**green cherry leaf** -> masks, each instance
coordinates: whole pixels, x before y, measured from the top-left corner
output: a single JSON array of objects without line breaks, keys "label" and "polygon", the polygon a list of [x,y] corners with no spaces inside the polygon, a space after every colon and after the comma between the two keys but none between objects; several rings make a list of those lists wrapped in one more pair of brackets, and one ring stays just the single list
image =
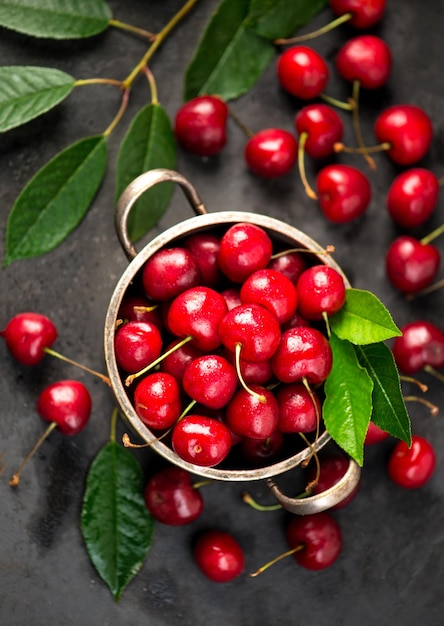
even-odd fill
[{"label": "green cherry leaf", "polygon": [[[117,163],[116,201],[130,182],[145,171],[155,168],[175,169],[176,163],[176,142],[169,117],[161,105],[157,103],[153,103],[142,108],[134,118],[120,146]],[[147,191],[134,205],[131,211],[128,222],[128,229],[130,237],[133,241],[137,241],[143,236],[156,224],[167,208],[173,191],[173,185],[169,183],[162,183]]]},{"label": "green cherry leaf", "polygon": [[275,55],[275,49],[271,42],[259,36],[249,25],[249,0],[222,0],[206,26],[194,56],[186,70],[184,94],[185,101],[203,94],[215,94],[226,100],[234,99],[245,93],[254,85]]},{"label": "green cherry leaf", "polygon": [[346,339],[356,345],[362,345],[380,342],[401,335],[401,331],[395,324],[391,315],[383,303],[371,292],[352,288],[347,290],[345,303],[341,310],[329,318],[330,329],[341,339]]},{"label": "green cherry leaf", "polygon": [[332,335],[330,340],[333,356],[333,363],[331,372],[325,382],[324,388],[326,397],[323,406],[323,418],[326,428],[333,440],[361,466],[363,465],[363,449],[365,437],[372,413],[372,398],[373,382],[366,369],[359,364],[353,345],[349,342]]},{"label": "green cherry leaf", "polygon": [[81,529],[89,557],[101,578],[108,586],[116,601],[119,600],[124,589],[142,567],[151,544],[154,525],[153,520],[146,508],[143,497],[143,475],[139,464],[129,451],[114,441],[110,441],[103,447],[94,460],[88,473],[81,514]]},{"label": "green cherry leaf", "polygon": [[93,36],[103,31],[108,27],[111,16],[111,12],[106,2],[102,0],[77,0],[73,2],[69,0],[0,0],[0,26],[31,36],[57,39],[82,38]]},{"label": "green cherry leaf", "polygon": [[75,85],[75,79],[67,73],[51,68],[27,66],[6,66],[0,68],[0,132],[4,132],[15,127],[22,125],[55,107],[70,94]]},{"label": "green cherry leaf", "polygon": [[6,250],[3,265],[6,266],[17,260],[39,256],[50,251],[60,244],[80,223],[90,206],[101,183],[105,172],[107,160],[107,140],[101,135],[87,138],[72,145],[57,155],[36,174],[24,188],[16,200],[8,218],[6,233]]},{"label": "green cherry leaf", "polygon": [[271,40],[288,37],[300,28],[306,24],[327,5],[328,0],[293,0],[291,3],[286,0],[251,0],[250,13],[254,30],[261,36]]},{"label": "green cherry leaf", "polygon": [[398,371],[391,351],[383,342],[364,346],[354,346],[360,365],[365,367],[373,381],[373,406],[372,421],[378,426],[395,437],[404,441],[409,445],[411,444],[411,425],[402,394]]}]

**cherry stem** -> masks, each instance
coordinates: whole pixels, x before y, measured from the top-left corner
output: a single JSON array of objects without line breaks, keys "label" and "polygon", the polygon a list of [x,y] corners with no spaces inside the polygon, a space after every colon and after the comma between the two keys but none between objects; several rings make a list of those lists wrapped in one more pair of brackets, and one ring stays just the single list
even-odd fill
[{"label": "cherry stem", "polygon": [[331,335],[331,331],[329,322],[328,315],[326,311],[323,311],[322,313],[322,317],[325,323],[326,327],[327,335],[330,340]]},{"label": "cherry stem", "polygon": [[341,142],[336,142],[333,147],[335,153],[343,152],[355,154],[370,153],[380,152],[390,150],[392,146],[389,142],[384,142],[380,144],[368,147],[363,148],[357,147],[351,147],[347,146]]},{"label": "cherry stem", "polygon": [[413,377],[403,375],[399,377],[401,381],[408,382],[412,383],[418,386],[420,390],[424,393],[428,391],[428,386],[420,381]]},{"label": "cherry stem", "polygon": [[135,379],[146,373],[153,368],[158,364],[165,358],[194,338],[191,336],[187,336],[181,341],[173,346],[168,350],[161,355],[156,359],[150,363],[144,368],[137,372],[128,376],[125,380],[125,385],[130,386]]},{"label": "cherry stem", "polygon": [[109,125],[105,130],[102,137],[108,137],[112,133],[123,117],[128,105],[129,101],[129,88],[124,89],[120,107],[116,115],[112,121]]},{"label": "cherry stem", "polygon": [[348,111],[353,111],[355,105],[353,101],[346,101],[348,102],[341,101],[326,94],[322,93],[319,97],[326,102],[331,105],[337,108]]},{"label": "cherry stem", "polygon": [[243,344],[237,343],[235,347],[235,360],[237,375],[242,387],[251,395],[264,405],[267,401],[265,396],[256,392],[249,388],[244,379],[241,372],[240,359],[240,355]]},{"label": "cherry stem", "polygon": [[120,87],[123,90],[125,87],[124,83],[120,80],[111,78],[91,78],[89,79],[79,79],[75,81],[75,87],[82,86],[101,84],[112,85]]},{"label": "cherry stem", "polygon": [[305,546],[301,544],[279,555],[264,565],[254,572],[249,574],[250,577],[255,577],[262,573],[271,566],[283,559],[294,554],[299,551],[303,550]]},{"label": "cherry stem", "polygon": [[444,376],[438,372],[435,368],[429,365],[425,365],[423,369],[429,374],[433,376],[442,382],[444,382]]},{"label": "cherry stem", "polygon": [[28,462],[33,456],[52,431],[57,427],[57,422],[51,422],[47,428],[37,441],[32,448],[25,457],[22,462],[17,471],[11,478],[9,481],[9,486],[14,487],[18,487],[20,480],[20,476],[24,468]]},{"label": "cherry stem", "polygon": [[242,494],[242,501],[247,504],[257,511],[265,512],[266,511],[274,511],[282,509],[282,505],[278,503],[271,505],[262,505],[257,502],[247,491]]},{"label": "cherry stem", "polygon": [[168,428],[163,434],[156,438],[152,441],[141,444],[136,444],[132,442],[127,432],[122,435],[122,442],[124,447],[136,449],[149,447],[155,443],[160,441],[164,438],[171,432],[173,427]]},{"label": "cherry stem", "polygon": [[120,21],[112,18],[109,22],[109,25],[119,29],[133,33],[141,36],[151,41],[156,40],[154,39],[158,36],[155,34],[140,28]]},{"label": "cherry stem", "polygon": [[444,233],[444,224],[442,224],[442,225],[435,229],[430,233],[426,236],[421,239],[420,242],[421,244],[425,245],[429,243],[437,238],[442,234]]},{"label": "cherry stem", "polygon": [[303,185],[307,196],[315,201],[318,197],[314,191],[309,184],[307,179],[305,167],[305,145],[308,138],[308,132],[302,132],[299,139],[298,152],[298,163],[299,171],[301,179]]},{"label": "cherry stem", "polygon": [[230,108],[229,109],[229,115],[246,136],[248,138],[249,138],[253,137],[254,133],[245,125],[234,111]]},{"label": "cherry stem", "polygon": [[435,417],[439,412],[439,407],[428,401],[420,397],[414,396],[404,396],[404,401],[409,402],[416,402],[420,403],[424,405],[429,409],[431,414]]},{"label": "cherry stem", "polygon": [[359,102],[360,82],[357,80],[353,80],[353,101],[354,105],[352,109],[352,114],[353,124],[354,130],[358,145],[364,151],[363,155],[369,166],[371,170],[376,170],[376,165],[374,159],[367,153],[365,144],[363,138],[359,115]]},{"label": "cherry stem", "polygon": [[352,18],[352,13],[345,13],[326,25],[316,30],[306,34],[290,38],[279,38],[274,40],[274,45],[282,45],[298,43],[304,41],[312,39],[327,33],[342,24],[348,21]]},{"label": "cherry stem", "polygon": [[200,489],[200,488],[209,484],[212,484],[214,481],[210,479],[205,479],[207,480],[198,481],[193,483],[192,487],[194,488],[192,489]]},{"label": "cherry stem", "polygon": [[157,85],[153,74],[148,66],[144,66],[141,70],[145,75],[148,81],[150,87],[151,95],[151,105],[159,105],[158,96]]},{"label": "cherry stem", "polygon": [[305,253],[321,255],[328,255],[332,254],[335,250],[335,245],[327,245],[324,249],[318,250],[309,249],[305,248],[292,248],[283,250],[272,255],[270,259],[275,259],[290,253]]},{"label": "cherry stem", "polygon": [[[314,394],[306,378],[303,376],[302,381],[309,394],[315,409],[317,422],[316,431],[315,441],[317,441],[319,434],[320,425],[321,417],[316,399]],[[308,444],[312,451],[311,456],[307,459],[306,463],[307,465],[311,458],[314,454],[318,467],[319,471],[319,461],[316,452],[313,447],[312,443],[309,443],[307,439],[303,433],[299,433],[302,437]]]},{"label": "cherry stem", "polygon": [[47,354],[59,359],[76,367],[99,378],[111,388],[111,381],[107,376],[89,368],[89,367],[83,365],[57,352],[50,348],[46,347],[44,350]]},{"label": "cherry stem", "polygon": [[110,439],[111,443],[116,441],[116,436],[117,420],[119,412],[117,407],[114,407],[111,417],[110,435]]}]

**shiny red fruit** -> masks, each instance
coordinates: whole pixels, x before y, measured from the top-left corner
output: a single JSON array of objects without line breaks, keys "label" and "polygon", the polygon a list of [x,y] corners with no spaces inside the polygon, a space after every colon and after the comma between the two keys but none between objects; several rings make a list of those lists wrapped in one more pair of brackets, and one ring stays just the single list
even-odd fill
[{"label": "shiny red fruit", "polygon": [[371,199],[371,187],[368,179],[365,174],[355,167],[342,164],[330,164],[321,169],[317,176],[316,183],[320,208],[325,217],[330,221],[336,223],[346,223],[358,218],[366,212]]},{"label": "shiny red fruit", "polygon": [[246,163],[251,171],[260,177],[269,179],[283,176],[292,170],[296,162],[298,149],[296,139],[292,134],[285,130],[277,128],[268,128],[260,131],[251,137],[248,141],[246,145],[244,154]]},{"label": "shiny red fruit", "polygon": [[232,225],[227,230],[222,237],[218,258],[219,265],[223,274],[235,283],[241,283],[250,275],[255,271],[267,267],[272,255],[273,247],[271,239],[266,231],[262,228],[254,224],[240,222]]},{"label": "shiny red fruit", "polygon": [[200,415],[192,415],[190,414],[180,419],[173,429],[172,438],[172,445],[174,450],[179,457],[185,461],[199,466],[210,467],[214,466],[222,462],[228,454],[230,450],[232,441],[229,429],[221,422],[216,419]]},{"label": "shiny red fruit", "polygon": [[367,431],[366,436],[364,441],[364,445],[373,445],[385,440],[389,437],[389,433],[385,431],[378,426],[374,422],[370,422]]},{"label": "shiny red fruit", "polygon": [[401,327],[402,335],[395,338],[392,348],[393,355],[396,363],[400,370],[406,374],[414,374],[427,366],[438,368],[444,367],[444,333],[434,324],[425,320],[417,320]]},{"label": "shiny red fruit", "polygon": [[339,526],[335,519],[327,512],[303,516],[294,516],[291,520],[286,530],[287,542],[291,549],[296,549],[294,556],[298,564],[307,569],[312,570],[321,570],[330,566],[336,561],[340,554],[342,549],[342,534]]},{"label": "shiny red fruit", "polygon": [[24,312],[18,314],[11,318],[5,327],[4,330],[0,331],[0,335],[5,341],[7,347],[13,357],[19,362],[24,365],[36,365],[42,360],[46,353],[45,349],[50,347],[56,339],[58,334],[54,323],[47,317],[41,314],[32,312]]},{"label": "shiny red fruit", "polygon": [[145,505],[153,517],[161,523],[176,526],[189,524],[200,516],[204,507],[204,500],[199,490],[193,487],[191,476],[186,470],[178,467],[167,467],[159,471],[150,478],[144,490]]},{"label": "shiny red fruit", "polygon": [[238,542],[232,535],[227,532],[218,530],[209,530],[199,536],[193,550],[193,556],[196,563],[206,577],[215,582],[227,582],[233,580],[241,574],[244,568],[244,553],[242,548]]},{"label": "shiny red fruit", "polygon": [[297,45],[286,49],[278,58],[277,69],[278,80],[283,89],[292,95],[304,100],[310,100],[319,96],[324,90],[328,81],[329,75],[328,67],[322,56],[315,50],[307,46]]},{"label": "shiny red fruit", "polygon": [[402,440],[395,447],[390,456],[388,464],[388,473],[390,478],[398,485],[407,489],[415,489],[424,486],[430,479],[435,471],[436,463],[436,455],[433,447],[427,439],[417,435],[412,435],[412,443],[410,447]]},{"label": "shiny red fruit", "polygon": [[329,0],[330,7],[335,14],[339,16],[350,13],[351,17],[349,24],[357,29],[367,29],[380,21],[384,14],[386,7],[386,0]]},{"label": "shiny red fruit", "polygon": [[174,129],[177,142],[187,151],[203,156],[211,156],[220,152],[224,147],[227,140],[226,127],[228,116],[228,108],[225,102],[217,97],[209,95],[195,97],[185,103],[177,112]]},{"label": "shiny red fruit", "polygon": [[439,270],[441,256],[439,251],[433,244],[425,244],[413,237],[405,235],[397,238],[392,242],[388,249],[386,256],[386,269],[387,275],[392,285],[401,292],[408,293],[414,293],[430,285],[436,277]]},{"label": "shiny red fruit", "polygon": [[134,399],[133,401],[136,412],[144,424],[153,429],[158,430],[169,428],[175,423],[181,414],[182,408],[180,389],[178,384],[173,376],[164,372],[154,372],[141,380],[137,385],[134,391]]},{"label": "shiny red fruit", "polygon": [[340,76],[350,82],[358,81],[361,86],[367,89],[377,89],[383,86],[389,78],[392,66],[392,56],[390,48],[385,41],[378,37],[373,35],[361,35],[347,41],[340,49],[336,58],[336,67]]},{"label": "shiny red fruit", "polygon": [[342,140],[344,127],[342,120],[339,115],[332,107],[322,103],[317,103],[305,106],[296,114],[295,121],[295,128],[300,138],[303,133],[307,136],[304,148],[308,156],[315,159],[324,158],[334,153],[334,144]]},{"label": "shiny red fruit", "polygon": [[435,210],[438,201],[440,190],[440,184],[436,175],[427,169],[421,168],[412,168],[399,174],[393,181],[389,189],[387,197],[387,208],[390,215],[397,224],[408,229],[417,227],[421,225],[429,219]]},{"label": "shiny red fruit", "polygon": [[346,290],[344,280],[339,271],[332,267],[323,264],[319,264],[307,268],[301,275],[297,283],[297,289],[299,301],[298,308],[301,315],[305,318],[313,321],[322,319],[324,315],[332,315],[340,310],[345,303],[346,295]]},{"label": "shiny red fruit", "polygon": [[63,380],[51,384],[44,389],[39,395],[37,402],[37,411],[43,420],[51,423],[55,422],[60,432],[66,435],[73,435],[77,434],[85,427],[89,420],[92,406],[92,402],[90,394],[88,390],[84,384],[75,380]]}]

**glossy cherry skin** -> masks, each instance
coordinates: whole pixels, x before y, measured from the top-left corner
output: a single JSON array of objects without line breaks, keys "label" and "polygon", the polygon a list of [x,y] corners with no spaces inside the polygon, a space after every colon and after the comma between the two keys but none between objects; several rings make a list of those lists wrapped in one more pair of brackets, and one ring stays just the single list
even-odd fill
[{"label": "glossy cherry skin", "polygon": [[387,208],[390,215],[397,224],[405,228],[409,229],[417,227],[425,223],[432,215],[436,207],[439,198],[440,190],[440,185],[437,176],[429,170],[422,168],[412,168],[408,170],[400,173],[393,181],[389,189],[387,196]]},{"label": "glossy cherry skin", "polygon": [[283,251],[278,253],[271,258],[267,267],[284,274],[295,285],[301,273],[306,269],[307,265],[305,257],[299,251],[292,251]]},{"label": "glossy cherry skin", "polygon": [[295,115],[295,128],[300,138],[303,133],[307,135],[304,150],[309,157],[316,159],[324,158],[330,156],[334,151],[334,144],[342,140],[344,128],[342,120],[338,113],[331,106],[321,103],[315,103],[304,107]]},{"label": "glossy cherry skin", "polygon": [[318,264],[306,269],[299,278],[297,285],[297,289],[299,300],[298,309],[302,316],[307,319],[312,321],[322,319],[324,315],[332,315],[340,310],[345,303],[346,295],[346,290],[344,280],[342,276],[335,268],[322,264]]},{"label": "glossy cherry skin", "polygon": [[65,435],[76,435],[85,427],[89,420],[92,407],[92,402],[90,394],[85,385],[79,381],[67,379],[53,383],[46,387],[39,395],[37,401],[37,410],[40,416],[43,420],[51,423],[55,422],[59,431]]},{"label": "glossy cherry skin", "polygon": [[181,398],[179,385],[173,376],[164,372],[154,372],[141,380],[135,388],[133,403],[137,414],[145,425],[155,430],[159,430],[170,428],[178,419],[182,410]]},{"label": "glossy cherry skin", "polygon": [[149,322],[161,329],[162,327],[162,320],[159,306],[155,305],[142,296],[128,296],[130,297],[125,297],[120,306],[117,318],[124,322],[133,321]]},{"label": "glossy cherry skin", "polygon": [[289,383],[291,384],[282,385],[277,388],[276,396],[279,409],[279,415],[278,428],[281,433],[297,433],[301,432],[306,433],[314,431],[319,423],[321,415],[321,405],[318,397],[315,391],[309,392],[307,388],[301,383]]},{"label": "glossy cherry skin", "polygon": [[226,421],[229,428],[232,432],[239,436],[263,440],[272,435],[277,429],[279,417],[279,410],[277,401],[273,393],[264,387],[257,385],[251,385],[250,388],[255,394],[259,394],[265,398],[264,402],[244,389],[239,389],[236,393],[231,401],[226,408]]},{"label": "glossy cherry skin", "polygon": [[428,440],[418,435],[413,435],[411,448],[403,441],[398,442],[392,452],[389,459],[387,468],[389,477],[398,485],[407,489],[416,489],[425,485],[430,479],[435,471],[436,463],[436,455],[433,447]]},{"label": "glossy cherry skin", "polygon": [[[257,362],[253,362],[240,358],[239,359],[239,368],[243,381],[248,384],[253,383],[261,385],[264,385],[270,381],[273,375],[270,361],[268,360]],[[224,352],[224,356],[236,367],[236,354],[227,349]]]},{"label": "glossy cherry skin", "polygon": [[189,414],[179,420],[175,426],[172,433],[172,446],[177,455],[182,459],[188,462],[199,466],[210,467],[217,465],[223,461],[229,453],[232,443],[231,435],[229,430],[226,425],[216,419],[210,417],[199,415]]},{"label": "glossy cherry skin", "polygon": [[330,566],[336,561],[340,554],[342,549],[342,534],[339,526],[335,519],[327,512],[322,512],[304,516],[294,516],[291,520],[286,530],[287,542],[291,550],[297,548],[294,554],[294,557],[298,564],[307,569],[316,571],[324,569]]},{"label": "glossy cherry skin", "polygon": [[167,467],[158,471],[149,479],[144,490],[144,498],[147,509],[155,519],[162,523],[174,526],[186,525],[197,519],[202,513],[204,506],[204,501],[199,489],[194,488],[190,473],[180,467]]},{"label": "glossy cherry skin", "polygon": [[118,327],[114,340],[116,360],[119,366],[128,373],[136,373],[145,367],[154,360],[159,357],[162,347],[162,338],[157,326],[149,322],[130,321]]},{"label": "glossy cherry skin", "polygon": [[327,64],[321,55],[315,50],[307,46],[299,45],[288,48],[279,55],[277,66],[277,74],[278,80],[283,89],[292,95],[304,100],[316,99],[324,90],[329,78],[329,72]]},{"label": "glossy cherry skin", "polygon": [[222,275],[218,263],[218,256],[220,245],[220,238],[212,233],[203,232],[188,236],[183,242],[183,246],[192,253],[199,266],[201,272],[202,284],[209,287],[216,288],[221,281]]},{"label": "glossy cherry skin", "polygon": [[267,267],[271,257],[273,248],[271,239],[265,230],[258,226],[248,223],[237,223],[228,228],[222,237],[218,258],[219,265],[223,274],[235,283],[241,283],[251,274],[255,271]]},{"label": "glossy cherry skin", "polygon": [[290,320],[296,310],[298,302],[298,295],[295,286],[290,279],[280,272],[269,268],[265,268],[255,272],[246,279],[241,288],[240,293],[241,302],[245,304],[258,304],[271,311],[277,318],[279,323],[282,324]]},{"label": "glossy cherry skin", "polygon": [[336,67],[338,72],[341,77],[350,82],[358,81],[361,86],[367,89],[377,89],[383,86],[388,80],[392,66],[392,56],[390,48],[385,41],[376,36],[367,34],[358,36],[349,40],[342,46],[337,55],[336,60]]},{"label": "glossy cherry skin", "polygon": [[375,135],[380,143],[386,142],[391,145],[387,152],[392,161],[399,165],[409,166],[421,160],[427,153],[433,139],[433,128],[430,118],[420,107],[406,104],[389,106],[377,117],[374,127]]},{"label": "glossy cherry skin", "polygon": [[277,128],[268,128],[260,131],[253,135],[247,142],[244,153],[245,160],[250,170],[255,174],[263,178],[269,179],[282,176],[290,172],[293,168],[297,159],[297,143],[296,139],[292,134],[285,130]]},{"label": "glossy cherry skin", "polygon": [[352,17],[348,23],[356,29],[367,29],[380,21],[384,14],[386,7],[386,0],[329,0],[330,7],[335,14],[339,16],[350,13]]},{"label": "glossy cherry skin", "polygon": [[223,357],[217,354],[207,354],[199,357],[192,361],[187,367],[184,373],[183,380],[183,386],[185,391],[192,399],[201,404],[210,408],[217,409],[223,408],[232,398],[236,390],[238,383],[238,378],[235,369],[232,364]]},{"label": "glossy cherry skin", "polygon": [[14,358],[20,363],[24,365],[36,365],[42,360],[46,353],[45,349],[50,347],[55,341],[58,335],[56,327],[52,321],[47,317],[41,314],[32,312],[24,312],[18,314],[11,318],[2,331],[0,331],[0,335],[4,340],[9,351]]},{"label": "glossy cherry skin", "polygon": [[436,277],[439,270],[441,256],[439,251],[433,244],[424,244],[415,238],[410,236],[405,235],[397,238],[390,244],[386,256],[386,269],[387,275],[392,285],[401,292],[408,293],[414,293],[430,285]]},{"label": "glossy cherry skin", "polygon": [[271,361],[274,374],[280,381],[288,383],[293,382],[299,382],[305,379],[309,384],[316,384],[324,382],[331,370],[332,364],[332,354],[330,345],[327,339],[319,330],[310,327],[298,326],[283,332],[279,346]]},{"label": "glossy cherry skin", "polygon": [[381,442],[385,440],[389,437],[389,433],[385,431],[378,426],[374,422],[370,422],[367,431],[364,442],[364,445],[374,445]]},{"label": "glossy cherry skin", "polygon": [[202,156],[211,156],[220,152],[225,146],[227,139],[226,127],[228,116],[228,108],[225,102],[219,98],[211,95],[207,95],[194,98],[185,103],[179,110],[176,115],[174,128],[176,140],[185,150]]},{"label": "glossy cherry skin", "polygon": [[346,223],[361,217],[366,211],[371,200],[371,187],[367,176],[360,170],[352,166],[341,164],[332,164],[326,166],[319,171],[316,181],[319,205],[324,216],[330,221],[336,223]]},{"label": "glossy cherry skin", "polygon": [[440,368],[444,366],[444,333],[434,324],[425,320],[417,320],[401,327],[402,335],[395,338],[392,347],[392,352],[396,363],[400,370],[405,374],[412,375],[418,372],[428,365],[435,368]]},{"label": "glossy cherry skin", "polygon": [[192,337],[192,344],[202,351],[213,351],[220,345],[221,341],[219,331],[219,326],[227,311],[226,301],[220,293],[208,287],[198,286],[187,290],[175,298],[168,309],[167,324],[171,332],[179,337]]},{"label": "glossy cherry skin", "polygon": [[[330,453],[319,459],[319,474],[317,477],[317,469],[313,463],[309,475],[310,480],[318,480],[310,492],[314,495],[319,494],[334,486],[345,474],[349,467],[349,461],[344,454],[338,453]],[[328,510],[339,510],[347,506],[356,496],[360,487],[360,481],[348,496],[332,507]]]},{"label": "glossy cherry skin", "polygon": [[200,535],[193,548],[193,556],[196,563],[204,575],[212,581],[221,583],[230,581],[238,577],[243,572],[245,559],[243,549],[235,538],[227,532],[219,530],[209,530]]},{"label": "glossy cherry skin", "polygon": [[189,342],[186,343],[176,348],[177,345],[183,341],[180,339],[176,339],[168,344],[165,348],[164,353],[171,352],[160,361],[160,370],[168,373],[172,375],[180,386],[182,386],[183,375],[188,365],[195,359],[203,355],[204,353]]},{"label": "glossy cherry skin", "polygon": [[199,266],[196,260],[190,251],[182,247],[174,247],[170,248],[164,248],[154,253],[152,257],[147,260],[142,271],[142,281],[145,292],[151,300],[163,302],[173,298],[187,289],[201,284],[202,280]]},{"label": "glossy cherry skin", "polygon": [[269,360],[276,351],[278,347],[281,335],[280,326],[276,316],[267,309],[257,304],[242,304],[228,312],[222,320],[219,327],[220,338],[224,346],[232,352],[236,353],[236,346],[240,345],[240,356],[247,361],[256,362]]}]

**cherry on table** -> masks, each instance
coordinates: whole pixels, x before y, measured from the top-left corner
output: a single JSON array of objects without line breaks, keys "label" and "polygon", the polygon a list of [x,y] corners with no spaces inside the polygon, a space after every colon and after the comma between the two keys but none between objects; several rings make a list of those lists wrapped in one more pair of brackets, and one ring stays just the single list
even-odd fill
[{"label": "cherry on table", "polygon": [[333,267],[322,264],[317,264],[306,269],[299,278],[297,284],[297,290],[299,302],[298,307],[299,311],[303,317],[311,321],[320,320],[326,315],[329,316],[339,311],[345,303],[346,295],[346,290],[344,280],[341,274]]},{"label": "cherry on table", "polygon": [[[338,113],[329,105],[322,103],[314,103],[301,108],[295,117],[295,128],[300,140],[299,148],[303,147],[304,152],[311,158],[318,159],[328,157],[334,153],[334,145],[342,140],[344,128],[342,120]],[[304,142],[301,141],[303,134],[305,137]]]},{"label": "cherry on table", "polygon": [[371,187],[368,178],[362,171],[355,167],[343,164],[330,164],[320,170],[316,179],[317,195],[320,208],[325,217],[333,223],[346,223],[361,217],[366,211],[371,200]]},{"label": "cherry on table", "polygon": [[288,48],[280,54],[277,64],[277,74],[278,80],[283,89],[292,95],[303,100],[311,100],[317,98],[324,90],[328,82],[329,76],[329,72],[327,64],[323,57],[314,49],[303,45],[299,45]]},{"label": "cherry on table", "polygon": [[347,81],[352,82],[358,81],[361,87],[371,90],[380,88],[386,83],[390,75],[392,64],[392,56],[391,51],[387,43],[379,37],[369,34],[365,34],[350,39],[343,44],[338,53],[335,61],[337,70],[340,76]]},{"label": "cherry on table", "polygon": [[393,286],[400,291],[407,294],[412,294],[421,290],[428,286],[433,282],[439,271],[441,256],[437,247],[432,244],[424,242],[408,235],[404,235],[396,238],[390,245],[387,251],[385,261],[387,277]]},{"label": "cherry on table", "polygon": [[296,138],[289,132],[283,129],[277,128],[267,128],[256,133],[249,138],[245,147],[244,156],[248,168],[256,175],[267,179],[276,178],[288,174],[293,168],[296,162],[298,149]]},{"label": "cherry on table", "polygon": [[342,549],[342,534],[339,525],[333,516],[327,512],[322,512],[305,516],[296,516],[292,518],[287,528],[286,534],[289,547],[294,551],[294,557],[299,565],[310,570],[321,570],[330,567],[338,558]]},{"label": "cherry on table", "polygon": [[415,228],[423,224],[430,218],[434,211],[438,201],[440,190],[440,185],[438,177],[432,172],[424,168],[416,167],[400,173],[393,181],[389,189],[387,196],[387,205],[388,213],[397,224],[408,229]]},{"label": "cherry on table", "polygon": [[50,347],[55,341],[58,335],[57,328],[50,318],[39,313],[31,312],[22,312],[14,316],[9,320],[4,329],[0,331],[0,335],[4,340],[9,351],[14,358],[20,363],[24,365],[36,365],[42,360],[46,353],[46,349]]},{"label": "cherry on table", "polygon": [[374,445],[379,443],[385,440],[389,437],[389,433],[387,432],[371,421],[368,426],[368,427],[364,441],[364,445]]},{"label": "cherry on table", "polygon": [[413,435],[411,446],[403,441],[398,442],[392,451],[389,459],[387,468],[388,474],[392,481],[403,488],[410,489],[416,489],[425,485],[430,479],[435,471],[436,463],[436,454],[433,446],[427,439],[418,435]]},{"label": "cherry on table", "polygon": [[395,338],[392,347],[393,356],[397,365],[402,372],[409,375],[414,374],[424,369],[444,367],[444,334],[438,326],[429,321],[420,319],[409,323],[401,327],[402,335]]},{"label": "cherry on table", "polygon": [[234,538],[232,534],[221,530],[207,530],[198,537],[193,549],[193,556],[196,563],[204,575],[212,581],[221,583],[230,581],[236,578],[243,572],[245,559],[243,550],[238,541]]},{"label": "cherry on table", "polygon": [[385,12],[387,0],[329,0],[329,4],[332,10],[336,15],[340,16],[349,15],[348,22],[352,27],[360,30],[368,28],[378,23],[382,18]]},{"label": "cherry on table", "polygon": [[225,146],[227,139],[226,127],[228,116],[228,108],[225,102],[218,97],[211,95],[205,95],[196,97],[183,104],[176,114],[174,128],[175,136],[181,147],[190,152],[203,156],[211,156],[220,152]]},{"label": "cherry on table", "polygon": [[227,426],[216,419],[201,415],[189,414],[180,419],[174,427],[172,434],[172,445],[174,450],[179,457],[185,461],[200,466],[209,467],[216,466],[224,460],[230,451],[232,443],[231,433]]},{"label": "cherry on table", "polygon": [[154,372],[141,380],[135,388],[133,403],[137,414],[145,425],[156,430],[161,430],[169,428],[177,421],[181,413],[182,409],[180,390],[179,386],[176,380],[172,375],[165,372]]},{"label": "cherry on table", "polygon": [[190,473],[182,468],[171,466],[157,471],[148,481],[144,490],[144,499],[147,508],[153,517],[161,523],[174,526],[185,525],[193,522],[201,515],[204,507],[204,500],[199,489],[194,487]]}]

